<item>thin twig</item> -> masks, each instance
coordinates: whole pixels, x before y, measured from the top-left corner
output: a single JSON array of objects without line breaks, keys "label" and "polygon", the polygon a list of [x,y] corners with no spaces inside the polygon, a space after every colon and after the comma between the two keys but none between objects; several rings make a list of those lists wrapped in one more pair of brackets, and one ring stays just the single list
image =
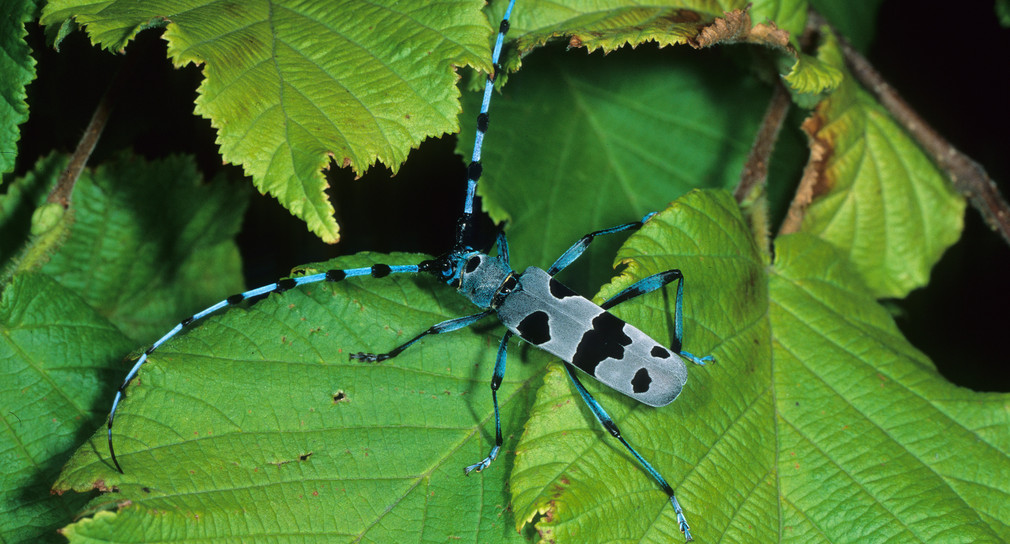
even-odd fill
[{"label": "thin twig", "polygon": [[770,158],[785,118],[789,110],[791,99],[789,92],[781,82],[777,82],[773,88],[773,94],[742,171],[740,181],[734,192],[734,196],[739,204],[752,198],[752,191],[763,188],[766,182]]},{"label": "thin twig", "polygon": [[[1010,244],[1010,208],[993,181],[982,166],[957,149],[934,129],[888,84],[863,55],[858,52],[847,40],[831,27],[838,39],[847,65],[854,75],[876,98],[930,156],[934,163],[948,175],[955,189],[965,196],[980,213],[991,229],[998,231]],[[818,12],[810,10],[810,20],[818,25],[830,25]]]},{"label": "thin twig", "polygon": [[118,71],[102,96],[83,135],[69,161],[67,166],[61,174],[56,185],[47,198],[47,202],[61,204],[65,209],[69,207],[74,187],[90,157],[126,84],[130,79],[138,54],[131,50],[132,54],[128,53],[123,64]]}]

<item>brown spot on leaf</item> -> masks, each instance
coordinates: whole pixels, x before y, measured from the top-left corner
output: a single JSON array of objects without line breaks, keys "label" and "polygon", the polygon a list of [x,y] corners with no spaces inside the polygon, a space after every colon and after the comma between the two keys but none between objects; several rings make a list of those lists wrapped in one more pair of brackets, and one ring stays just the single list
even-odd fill
[{"label": "brown spot on leaf", "polygon": [[770,22],[767,24],[764,23],[756,25],[750,30],[748,40],[749,42],[762,44],[784,48],[789,47],[789,33],[782,29],[778,28],[774,22]]},{"label": "brown spot on leaf", "polygon": [[724,17],[715,19],[711,24],[701,29],[696,37],[689,39],[688,43],[697,49],[709,47],[718,43],[732,43],[744,41],[752,25],[747,9],[727,12]]},{"label": "brown spot on leaf", "polygon": [[754,26],[748,12],[748,8],[727,12],[723,17],[715,19],[712,23],[702,28],[695,38],[687,40],[689,44],[696,48],[709,47],[718,44],[741,43],[749,43],[761,45],[783,50],[789,54],[796,56],[796,51],[789,42],[789,32],[779,28],[774,22],[761,23]]},{"label": "brown spot on leaf", "polygon": [[801,180],[801,186],[806,182],[809,186],[811,201],[833,189],[834,180],[825,174],[827,165],[833,155],[835,146],[829,134],[825,134],[822,130],[826,122],[820,108],[800,126],[810,137],[810,157]]},{"label": "brown spot on leaf", "polygon": [[780,229],[780,234],[786,234],[799,231],[806,208],[818,197],[829,192],[834,187],[834,181],[826,173],[827,165],[834,152],[834,142],[822,131],[827,122],[822,109],[822,103],[811,116],[804,121],[800,128],[808,134],[810,154],[798,187],[785,219]]}]

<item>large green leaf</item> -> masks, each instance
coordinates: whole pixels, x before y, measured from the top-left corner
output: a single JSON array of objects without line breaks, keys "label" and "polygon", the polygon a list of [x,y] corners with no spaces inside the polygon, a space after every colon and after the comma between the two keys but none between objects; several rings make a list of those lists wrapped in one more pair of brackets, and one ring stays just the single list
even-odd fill
[{"label": "large green leaf", "polygon": [[[888,314],[865,289],[858,274],[832,246],[805,233],[778,238],[774,264],[766,265],[732,199],[727,194],[694,192],[681,199],[631,237],[618,256],[629,268],[599,294],[602,299],[645,275],[676,267],[685,273],[685,349],[697,354],[714,353],[716,361],[703,368],[692,366],[685,391],[672,406],[650,409],[599,386],[589,388],[614,416],[627,438],[672,482],[699,541],[752,542],[783,541],[868,542],[1004,542],[1010,535],[1010,435],[1005,434],[1010,395],[974,393],[946,382],[925,357],[905,341]],[[679,530],[665,495],[579,403],[564,375],[555,366],[539,393],[517,453],[511,482],[517,519],[534,521],[539,532],[561,541],[601,541],[670,542]],[[669,319],[657,318],[672,306],[672,297],[646,296],[647,303],[619,305],[614,311],[660,339],[669,336]]]},{"label": "large green leaf", "polygon": [[217,128],[223,159],[241,165],[260,191],[272,195],[325,241],[334,242],[338,236],[333,207],[323,192],[327,185],[322,172],[332,161],[359,174],[379,160],[395,172],[410,150],[427,137],[457,131],[458,97],[455,67],[467,65],[490,70],[488,46],[491,29],[481,11],[482,0],[444,0],[435,9],[426,2],[361,2],[347,0],[319,3],[295,1],[222,3],[209,1],[161,2],[58,0],[46,4],[41,23],[54,27],[66,25],[72,20],[86,27],[93,42],[111,49],[123,49],[140,29],[164,26],[169,55],[178,67],[191,62],[206,66],[195,109]]},{"label": "large green leaf", "polygon": [[40,273],[17,277],[3,290],[0,309],[0,396],[3,400],[3,430],[0,440],[0,539],[4,542],[62,542],[55,532],[84,507],[89,495],[72,494],[61,497],[50,495],[49,488],[69,454],[101,420],[102,414],[93,409],[96,402],[104,403],[115,387],[116,373],[109,371],[131,344],[109,321],[88,306],[78,294]]},{"label": "large green leaf", "polygon": [[[109,510],[117,500],[122,508],[82,520],[66,529],[73,541],[114,539],[122,542],[177,541],[224,538],[386,542],[413,540],[423,534],[427,540],[504,541],[517,540],[505,485],[515,443],[535,387],[540,382],[544,366],[525,364],[516,356],[499,394],[507,440],[502,457],[486,472],[465,477],[461,468],[485,456],[494,432],[488,385],[500,328],[486,327],[430,338],[384,364],[348,361],[348,353],[389,349],[435,322],[474,311],[472,306],[452,290],[428,277],[394,276],[384,281],[364,277],[333,284],[310,285],[210,319],[156,351],[129,389],[116,420],[116,450],[126,474],[121,475],[111,466],[103,428],[75,454],[57,485],[57,489],[112,488],[118,492],[98,499],[93,506]],[[370,265],[373,259],[360,256],[328,263],[324,267]],[[385,262],[418,262],[423,256],[400,254],[384,256]]]}]

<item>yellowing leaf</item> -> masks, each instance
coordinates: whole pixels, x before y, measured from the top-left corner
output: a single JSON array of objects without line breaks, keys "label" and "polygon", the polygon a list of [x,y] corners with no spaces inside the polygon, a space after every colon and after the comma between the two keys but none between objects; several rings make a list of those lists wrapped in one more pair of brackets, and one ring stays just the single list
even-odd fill
[{"label": "yellowing leaf", "polygon": [[[878,297],[900,297],[927,283],[931,268],[947,248],[960,238],[966,202],[914,141],[868,93],[848,76],[832,95],[820,103],[802,127],[811,139],[811,158],[801,183],[801,193],[810,203],[802,222],[802,230],[815,234],[839,247],[864,276],[864,280]],[[822,47],[822,55],[841,65],[836,43],[830,39]]]}]

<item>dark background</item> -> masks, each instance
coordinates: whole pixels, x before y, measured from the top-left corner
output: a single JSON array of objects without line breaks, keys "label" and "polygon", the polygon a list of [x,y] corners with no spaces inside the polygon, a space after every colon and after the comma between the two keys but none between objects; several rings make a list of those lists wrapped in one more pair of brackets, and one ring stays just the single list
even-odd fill
[{"label": "dark background", "polygon": [[[1010,122],[1010,76],[1006,75],[1010,49],[1010,30],[999,27],[991,1],[947,3],[931,0],[885,0],[880,9],[875,38],[866,53],[869,59],[914,108],[958,148],[983,165],[1007,195],[1010,184],[1010,139],[1006,135]],[[341,242],[333,247],[322,243],[271,198],[253,196],[239,240],[248,287],[270,283],[297,265],[361,251],[413,251],[437,254],[447,249],[464,192],[464,161],[454,154],[455,137],[425,141],[393,179],[384,167],[373,168],[359,181],[346,171],[330,170],[331,195],[341,229]],[[1010,290],[1006,282],[1010,267],[1010,247],[983,224],[977,212],[968,208],[962,240],[948,251],[934,270],[929,286],[890,304],[904,333],[954,382],[981,391],[1010,391],[1010,359],[1001,342],[1010,332]],[[171,68],[159,31],[142,32],[127,50],[137,58],[124,99],[117,106],[91,161],[96,165],[126,148],[152,159],[172,153],[192,153],[207,178],[222,172],[237,180],[243,176],[239,167],[222,165],[209,121],[193,114],[193,103],[201,77],[198,67]],[[23,175],[38,158],[52,151],[72,152],[98,101],[125,58],[93,48],[81,31],[63,41],[59,54],[46,46],[41,28],[29,24],[29,40],[37,60],[38,79],[29,86],[30,120],[23,126],[16,175]]]}]

